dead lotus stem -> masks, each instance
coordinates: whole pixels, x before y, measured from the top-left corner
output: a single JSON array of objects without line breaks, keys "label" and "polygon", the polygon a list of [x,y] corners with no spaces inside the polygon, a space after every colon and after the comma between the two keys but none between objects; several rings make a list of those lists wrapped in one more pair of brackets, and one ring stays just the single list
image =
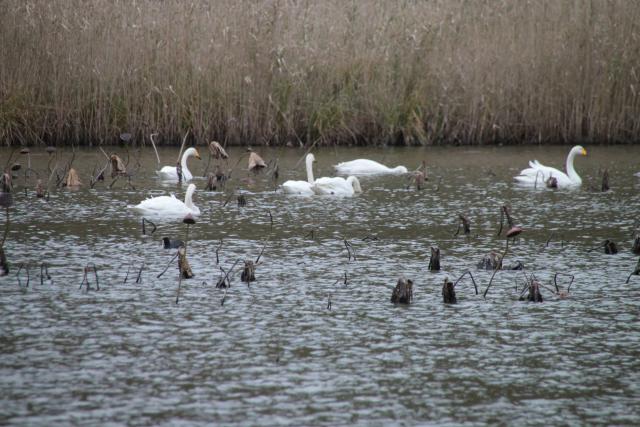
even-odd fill
[{"label": "dead lotus stem", "polygon": [[352,261],[351,260],[353,257],[353,261],[357,261],[356,256],[355,250],[350,242],[345,238],[343,240],[345,247],[348,252],[348,261]]},{"label": "dead lotus stem", "polygon": [[82,281],[80,285],[79,289],[82,289],[83,286],[86,285],[86,291],[90,291],[90,283],[88,278],[88,274],[93,271],[96,283],[96,290],[100,291],[97,269],[96,265],[94,263],[90,262],[84,268],[83,280]]},{"label": "dead lotus stem", "polygon": [[465,236],[469,236],[471,231],[470,228],[470,223],[469,219],[465,216],[461,214],[459,214],[459,218],[460,222],[459,221],[458,227],[454,236],[458,236],[461,228],[463,229]]},{"label": "dead lotus stem", "polygon": [[402,276],[398,280],[396,285],[392,292],[391,299],[390,299],[392,303],[409,304],[413,301],[413,281]]},{"label": "dead lotus stem", "polygon": [[52,282],[53,282],[48,270],[48,265],[46,262],[42,262],[40,268],[40,284],[43,285],[44,283],[44,279],[46,276],[46,279]]},{"label": "dead lotus stem", "polygon": [[[492,275],[489,283],[483,294],[483,298],[486,298],[486,296],[492,284],[494,278],[499,269],[496,268],[493,273]],[[506,247],[501,257],[502,262],[503,262],[508,252],[509,244],[508,246],[509,238],[505,239],[506,243]]]},{"label": "dead lotus stem", "polygon": [[190,132],[190,128],[189,130],[188,128],[183,138],[182,142],[178,155],[176,162],[178,164],[180,164],[181,157],[187,140],[187,138]]},{"label": "dead lotus stem", "polygon": [[571,292],[570,291],[571,286],[574,281],[575,277],[574,275],[568,273],[556,272],[554,275],[554,285],[557,293],[560,294],[560,291],[558,286],[557,281],[558,276],[561,276],[570,277],[571,279],[567,287],[567,293]]},{"label": "dead lotus stem", "polygon": [[437,247],[431,247],[430,250],[431,250],[430,261],[429,259],[428,270],[431,271],[439,271],[441,267],[440,264],[440,249]]},{"label": "dead lotus stem", "polygon": [[225,288],[223,296],[221,299],[220,305],[223,306],[226,299],[227,292],[227,288]]},{"label": "dead lotus stem", "polygon": [[127,284],[126,283],[128,279],[128,277],[132,264],[133,263],[129,263],[128,266],[127,271],[125,277],[124,281],[123,279],[123,284]]},{"label": "dead lotus stem", "polygon": [[4,231],[2,239],[2,241],[0,241],[0,249],[2,249],[7,238],[9,232],[10,226],[10,211],[9,206],[5,206],[5,224]]},{"label": "dead lotus stem", "polygon": [[4,250],[1,246],[0,248],[0,277],[8,275],[10,271],[9,264],[8,264]]},{"label": "dead lotus stem", "polygon": [[639,259],[634,270],[628,277],[625,283],[628,284],[630,280],[633,275],[640,275],[640,259]]},{"label": "dead lotus stem", "polygon": [[467,270],[469,271],[464,272],[455,282],[453,286],[455,287],[460,281],[463,278],[467,275],[470,277],[475,289],[475,294],[478,295],[478,288],[471,271]]},{"label": "dead lotus stem", "polygon": [[256,280],[255,274],[255,270],[256,266],[252,260],[245,260],[244,263],[244,268],[241,274],[241,281],[247,283],[248,287],[250,283],[251,282]]},{"label": "dead lotus stem", "polygon": [[155,144],[154,137],[158,135],[158,133],[153,133],[151,134],[150,135],[150,140],[153,148],[156,155],[158,168],[159,170],[161,163],[160,158],[158,153],[157,148]]},{"label": "dead lotus stem", "polygon": [[222,247],[223,243],[223,239],[221,238],[218,246],[215,251],[216,259],[216,265],[219,265],[219,252]]},{"label": "dead lotus stem", "polygon": [[145,235],[146,235],[146,230],[145,223],[148,223],[152,225],[153,227],[153,231],[152,229],[151,234],[155,233],[155,232],[157,229],[157,227],[154,222],[151,221],[143,217],[142,220],[142,234]]},{"label": "dead lotus stem", "polygon": [[271,238],[267,238],[257,258],[256,259],[255,263],[256,265],[259,264],[260,259],[263,254],[266,247],[270,239]]},{"label": "dead lotus stem", "polygon": [[232,266],[228,272],[224,272],[226,271],[220,266],[220,269],[225,275],[222,279],[217,282],[216,288],[229,287],[230,287],[230,281],[229,277],[232,277],[232,273],[236,266],[240,261],[240,259],[237,259]]},{"label": "dead lotus stem", "polygon": [[18,286],[21,286],[20,273],[24,267],[26,272],[27,280],[25,287],[28,287],[30,282],[30,275],[29,264],[27,263],[20,263],[19,268],[16,274],[16,275],[18,282]]},{"label": "dead lotus stem", "polygon": [[274,229],[273,228],[273,217],[270,209],[267,209],[267,212],[269,216],[270,222],[270,230]]},{"label": "dead lotus stem", "polygon": [[608,169],[605,169],[602,176],[601,192],[606,192],[610,190],[609,181],[609,174]]},{"label": "dead lotus stem", "polygon": [[155,277],[159,278],[167,271],[169,267],[174,261],[179,254],[177,250],[176,252],[172,258],[167,264],[163,271]]},{"label": "dead lotus stem", "polygon": [[[94,188],[95,184],[99,181],[104,179],[104,172],[109,165],[108,161],[103,168],[102,168],[94,177],[92,173],[92,176],[90,180],[90,188]],[[95,168],[94,171],[95,173]]]},{"label": "dead lotus stem", "polygon": [[510,208],[508,205],[504,205],[501,207],[500,214],[500,226],[497,235],[498,236],[500,235],[503,229],[504,220],[506,219],[508,225],[511,230],[515,225],[510,213]]}]

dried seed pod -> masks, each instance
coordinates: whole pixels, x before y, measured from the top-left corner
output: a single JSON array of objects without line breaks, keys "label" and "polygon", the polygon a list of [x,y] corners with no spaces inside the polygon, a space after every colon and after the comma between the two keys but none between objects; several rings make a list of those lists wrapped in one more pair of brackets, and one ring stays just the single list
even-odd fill
[{"label": "dried seed pod", "polygon": [[229,157],[227,153],[223,147],[222,148],[221,144],[216,141],[211,141],[209,144],[209,150],[212,157],[216,159],[228,159]]},{"label": "dried seed pod", "polygon": [[41,179],[38,179],[36,185],[36,190],[35,188],[37,198],[44,198],[46,194],[46,192],[43,184]]},{"label": "dried seed pod", "polygon": [[393,303],[410,304],[413,298],[413,294],[412,290],[413,284],[412,280],[406,279],[403,277],[399,278],[395,287],[392,292],[391,301]]},{"label": "dried seed pod", "polygon": [[494,251],[489,252],[491,253],[485,255],[481,261],[477,265],[477,269],[488,270],[494,270],[502,268],[502,255]]},{"label": "dried seed pod", "polygon": [[252,282],[256,280],[255,275],[255,270],[256,266],[252,260],[245,260],[244,263],[244,268],[241,274],[241,281],[247,283]]},{"label": "dried seed pod", "polygon": [[192,225],[196,223],[196,222],[192,214],[190,213],[188,213],[183,219],[183,223],[190,225]]},{"label": "dried seed pod", "polygon": [[[469,237],[471,231],[470,228],[470,220],[465,216],[461,214],[459,214],[460,224],[462,226],[464,234]],[[459,234],[459,227],[456,233],[456,235]]]},{"label": "dried seed pod", "polygon": [[558,187],[557,179],[554,177],[550,177],[545,181],[545,186],[546,184],[547,188],[552,188],[557,189]]},{"label": "dried seed pod", "polygon": [[640,255],[640,235],[635,237],[634,242],[632,248],[632,252],[637,255]]},{"label": "dried seed pod", "polygon": [[77,173],[75,169],[74,168],[70,168],[67,175],[65,182],[66,182],[66,186],[72,188],[76,187],[74,188],[76,188],[83,184],[80,181]]},{"label": "dried seed pod", "polygon": [[185,279],[189,279],[195,276],[192,271],[186,256],[186,248],[182,245],[178,250],[178,265],[181,276]]},{"label": "dried seed pod", "polygon": [[543,298],[540,291],[540,285],[538,281],[532,280],[528,285],[528,291],[527,296],[522,296],[518,299],[521,301],[538,302],[543,302]]},{"label": "dried seed pod", "polygon": [[414,173],[414,183],[417,191],[420,191],[423,187],[426,178],[425,177],[425,173],[426,172],[418,171]]},{"label": "dried seed pod", "polygon": [[603,243],[605,255],[606,254],[616,254],[618,253],[618,249],[616,243],[608,239]]},{"label": "dried seed pod", "polygon": [[507,238],[511,238],[515,237],[521,233],[522,233],[523,229],[522,228],[518,226],[514,226],[507,231],[506,236]]},{"label": "dried seed pod", "polygon": [[444,281],[442,289],[443,301],[446,304],[456,304],[457,301],[454,284],[448,280],[448,276]]},{"label": "dried seed pod", "polygon": [[110,155],[111,171],[111,177],[113,178],[117,176],[122,176],[126,175],[126,167],[124,163],[120,157],[115,154]]},{"label": "dried seed pod", "polygon": [[431,247],[431,254],[429,263],[428,268],[431,271],[439,271],[440,269],[440,249],[437,247]]},{"label": "dried seed pod", "polygon": [[207,183],[205,187],[206,191],[216,191],[217,187],[217,184],[218,180],[215,174],[211,173],[209,173],[207,177]]},{"label": "dried seed pod", "polygon": [[239,207],[243,207],[246,206],[247,202],[245,196],[241,194],[237,198],[237,203]]},{"label": "dried seed pod", "polygon": [[257,173],[258,172],[262,169],[266,168],[268,166],[267,165],[261,157],[256,153],[250,150],[250,154],[248,164],[248,168],[249,170]]}]

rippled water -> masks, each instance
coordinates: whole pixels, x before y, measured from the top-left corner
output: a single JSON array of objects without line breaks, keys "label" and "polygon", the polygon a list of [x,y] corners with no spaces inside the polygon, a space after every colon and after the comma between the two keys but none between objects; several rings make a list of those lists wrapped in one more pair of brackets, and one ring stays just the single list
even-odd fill
[{"label": "rippled water", "polygon": [[[152,177],[156,158],[147,149],[131,190],[122,182],[77,191],[53,190],[49,201],[34,198],[32,178],[26,197],[22,178],[17,179],[11,231],[5,247],[13,269],[0,283],[0,425],[332,425],[497,424],[501,425],[640,424],[640,276],[624,284],[637,261],[630,248],[640,205],[639,147],[588,147],[589,157],[575,160],[586,184],[578,191],[518,189],[510,179],[533,158],[560,168],[568,148],[491,148],[370,149],[350,148],[318,150],[316,176],[328,176],[334,163],[362,156],[413,169],[425,158],[430,178],[422,192],[408,187],[404,177],[363,178],[364,193],[353,198],[293,197],[273,191],[274,183],[264,176],[250,176],[238,166],[226,192],[203,192],[205,180],[199,179],[195,202],[204,213],[190,232],[189,259],[196,278],[182,282],[180,303],[176,306],[177,262],[158,280],[175,251],[161,249],[161,236],[185,237],[183,223],[159,223],[154,235],[141,235],[140,217],[125,208],[150,195],[175,191],[181,198],[185,189],[163,185]],[[474,267],[486,252],[504,249],[504,238],[496,237],[500,206],[507,203],[525,231],[509,249],[506,264],[520,261],[546,285],[543,304],[518,302],[523,272],[499,271],[485,300],[467,280],[457,285],[458,305],[443,305],[440,287],[445,277],[454,279],[470,269],[483,292],[492,274]],[[223,291],[213,287],[220,274],[215,252],[221,238],[220,265],[227,271],[236,259],[255,259],[269,239],[252,285],[241,284],[237,267],[222,306]],[[301,150],[261,150],[266,160],[279,158],[280,181],[291,178],[304,179]],[[402,274],[414,281],[414,304],[396,307],[388,301],[394,284]],[[82,150],[73,161],[83,182],[104,157],[96,150]],[[555,272],[575,274],[569,299],[557,299],[549,290]],[[85,264],[92,262],[98,267],[100,290],[79,290]],[[442,272],[427,271],[430,245],[442,248]],[[32,155],[33,167],[46,178],[47,154],[36,148]],[[461,212],[471,219],[471,237],[454,236]],[[612,192],[597,193],[603,168],[609,169]],[[621,248],[618,255],[604,255],[600,244],[610,238]],[[248,206],[239,208],[234,196],[223,206],[236,187],[246,195]],[[39,278],[41,262],[49,263],[52,281]],[[201,174],[208,160],[191,160],[195,174]],[[352,244],[357,259],[349,261],[343,238]],[[175,150],[160,151],[167,165],[175,159]],[[30,265],[30,285],[24,270],[16,277],[19,264]],[[231,149],[231,167],[243,151]],[[60,151],[61,165],[71,153]],[[134,282],[142,263],[141,283]],[[0,151],[4,165],[10,151]]]}]

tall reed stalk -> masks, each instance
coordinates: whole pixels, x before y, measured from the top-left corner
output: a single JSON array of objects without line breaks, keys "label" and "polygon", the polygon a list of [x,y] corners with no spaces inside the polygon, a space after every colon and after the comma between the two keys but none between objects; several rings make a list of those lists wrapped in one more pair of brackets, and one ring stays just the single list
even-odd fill
[{"label": "tall reed stalk", "polygon": [[640,137],[640,26],[640,2],[625,0],[442,0],[358,1],[268,0],[264,1],[128,0],[2,0],[0,28],[0,143],[94,144],[116,142],[120,132],[130,132],[139,140],[157,131],[160,144],[180,144],[180,137],[190,128],[197,141],[217,140],[231,144],[346,144],[405,144],[521,142],[630,142]]}]

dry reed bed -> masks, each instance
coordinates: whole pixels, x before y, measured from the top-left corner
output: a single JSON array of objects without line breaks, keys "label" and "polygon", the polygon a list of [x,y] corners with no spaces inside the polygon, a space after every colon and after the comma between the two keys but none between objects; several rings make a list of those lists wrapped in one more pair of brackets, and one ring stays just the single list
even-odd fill
[{"label": "dry reed bed", "polygon": [[474,1],[276,1],[156,1],[4,0],[0,20],[0,136],[1,144],[30,143],[93,144],[114,142],[120,132],[131,132],[140,140],[154,130],[160,133],[160,143],[177,143],[189,127],[198,141],[217,139],[229,144],[340,143],[391,143],[404,144],[518,142],[630,142],[640,136],[640,106],[638,100],[640,64],[640,2],[624,0]]}]

